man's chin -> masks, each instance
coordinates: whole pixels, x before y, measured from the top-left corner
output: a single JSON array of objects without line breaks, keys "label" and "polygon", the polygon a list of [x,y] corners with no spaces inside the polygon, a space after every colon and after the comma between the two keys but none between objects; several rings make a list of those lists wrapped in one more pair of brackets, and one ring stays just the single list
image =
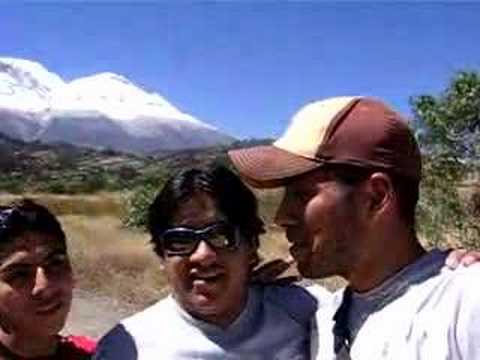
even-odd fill
[{"label": "man's chin", "polygon": [[300,273],[303,278],[315,278],[313,270],[311,265],[310,262],[299,259],[296,259],[296,265],[299,273]]},{"label": "man's chin", "polygon": [[335,272],[322,268],[321,267],[312,265],[311,262],[297,260],[297,268],[299,273],[300,273],[303,278],[314,279],[321,279],[332,276],[336,275]]}]

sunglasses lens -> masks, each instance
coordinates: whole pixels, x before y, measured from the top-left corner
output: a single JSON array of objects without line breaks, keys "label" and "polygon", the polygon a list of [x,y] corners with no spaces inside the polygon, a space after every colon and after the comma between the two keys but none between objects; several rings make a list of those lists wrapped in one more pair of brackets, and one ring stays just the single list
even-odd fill
[{"label": "sunglasses lens", "polygon": [[213,235],[207,239],[208,243],[212,245],[213,247],[218,249],[231,248],[234,244],[234,242],[230,240],[227,236],[223,234],[218,233]]},{"label": "sunglasses lens", "polygon": [[165,232],[162,236],[163,242],[163,246],[167,254],[174,255],[188,255],[192,253],[200,242],[201,241],[205,241],[211,246],[216,249],[235,249],[237,246],[236,236],[231,229],[223,224],[219,224],[217,223],[202,229],[178,228],[173,228]]},{"label": "sunglasses lens", "polygon": [[197,245],[197,241],[195,237],[190,233],[185,232],[187,231],[173,231],[168,233],[163,236],[164,246],[167,253],[172,254],[188,254],[192,252]]}]

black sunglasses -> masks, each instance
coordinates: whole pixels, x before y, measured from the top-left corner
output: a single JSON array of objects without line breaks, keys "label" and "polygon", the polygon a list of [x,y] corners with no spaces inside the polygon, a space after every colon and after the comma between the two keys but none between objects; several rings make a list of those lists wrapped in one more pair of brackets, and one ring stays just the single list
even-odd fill
[{"label": "black sunglasses", "polygon": [[233,227],[223,222],[217,222],[200,229],[196,229],[185,227],[176,227],[168,229],[159,236],[161,240],[164,251],[166,255],[174,255],[187,256],[193,253],[201,241],[205,241],[208,245],[217,250],[228,249],[233,250],[239,247],[239,237],[236,233]]}]

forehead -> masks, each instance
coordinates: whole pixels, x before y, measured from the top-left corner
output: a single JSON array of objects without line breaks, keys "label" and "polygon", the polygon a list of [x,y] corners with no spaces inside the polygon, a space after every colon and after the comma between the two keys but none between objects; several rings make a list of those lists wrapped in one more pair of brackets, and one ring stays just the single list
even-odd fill
[{"label": "forehead", "polygon": [[18,236],[10,242],[0,248],[0,264],[3,264],[6,260],[19,257],[45,255],[54,252],[59,252],[57,251],[65,252],[66,248],[64,242],[57,237],[50,234],[31,232],[27,231]]},{"label": "forehead", "polygon": [[214,199],[208,194],[204,192],[197,192],[190,198],[180,204],[174,213],[172,219],[172,225],[189,225],[194,227],[196,226],[200,227],[225,218],[218,208]]}]

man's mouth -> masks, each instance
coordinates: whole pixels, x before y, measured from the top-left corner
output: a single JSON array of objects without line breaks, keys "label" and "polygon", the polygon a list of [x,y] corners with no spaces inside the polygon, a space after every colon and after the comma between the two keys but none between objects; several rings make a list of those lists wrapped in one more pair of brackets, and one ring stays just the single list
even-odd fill
[{"label": "man's mouth", "polygon": [[56,312],[62,308],[64,304],[63,301],[54,301],[43,304],[42,304],[36,307],[36,309],[35,313],[39,315],[48,315],[52,314]]},{"label": "man's mouth", "polygon": [[193,270],[191,274],[191,277],[194,283],[211,283],[217,281],[223,277],[224,273],[223,272],[219,270],[205,271],[197,271]]}]

